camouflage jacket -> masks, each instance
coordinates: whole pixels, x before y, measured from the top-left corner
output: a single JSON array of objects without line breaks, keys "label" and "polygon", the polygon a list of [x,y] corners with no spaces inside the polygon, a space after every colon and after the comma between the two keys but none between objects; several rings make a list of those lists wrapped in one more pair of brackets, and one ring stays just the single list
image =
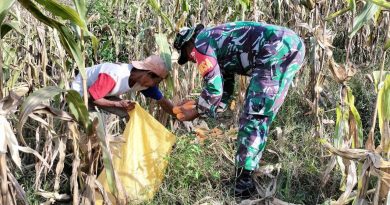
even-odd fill
[{"label": "camouflage jacket", "polygon": [[286,28],[268,24],[255,22],[233,22],[203,29],[197,36],[195,40],[195,46],[190,55],[196,60],[198,69],[202,76],[204,81],[204,88],[198,101],[198,110],[199,114],[215,117],[218,106],[228,103],[234,91],[235,81],[234,75],[237,74],[250,76],[253,70],[260,67],[266,63],[268,56],[276,54],[271,51],[275,50],[282,39],[283,35],[296,35],[294,32]]}]

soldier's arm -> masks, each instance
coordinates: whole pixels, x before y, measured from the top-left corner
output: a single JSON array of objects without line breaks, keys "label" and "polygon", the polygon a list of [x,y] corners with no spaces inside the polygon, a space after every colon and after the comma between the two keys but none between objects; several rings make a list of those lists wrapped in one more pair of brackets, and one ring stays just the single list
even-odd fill
[{"label": "soldier's arm", "polygon": [[194,51],[198,69],[201,74],[203,78],[204,83],[204,87],[202,92],[198,100],[197,110],[200,115],[207,115],[211,117],[216,117],[216,110],[222,98],[223,90],[223,85],[222,78],[219,65],[218,64],[215,52],[211,47],[207,47],[209,48],[203,53],[199,52],[195,47]]}]

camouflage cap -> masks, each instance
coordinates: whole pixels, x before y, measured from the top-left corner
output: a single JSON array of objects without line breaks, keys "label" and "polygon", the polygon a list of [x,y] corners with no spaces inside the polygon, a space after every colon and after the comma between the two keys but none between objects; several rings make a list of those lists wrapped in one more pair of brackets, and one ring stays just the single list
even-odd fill
[{"label": "camouflage cap", "polygon": [[186,63],[187,62],[189,57],[188,56],[186,52],[182,50],[184,44],[189,41],[192,37],[194,33],[195,29],[194,27],[190,28],[186,27],[184,27],[180,29],[175,38],[174,44],[174,48],[178,50],[180,54],[178,61],[178,64],[182,65]]}]

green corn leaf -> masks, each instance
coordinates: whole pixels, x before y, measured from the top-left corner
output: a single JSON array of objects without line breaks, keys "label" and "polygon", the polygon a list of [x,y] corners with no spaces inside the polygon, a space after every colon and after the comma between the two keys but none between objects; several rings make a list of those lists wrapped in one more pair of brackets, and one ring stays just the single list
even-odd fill
[{"label": "green corn leaf", "polygon": [[348,5],[350,9],[354,12],[356,12],[356,4],[355,0],[348,0]]},{"label": "green corn leaf", "polygon": [[[378,94],[378,87],[380,75],[380,71],[373,71],[374,82],[375,86],[375,90]],[[390,74],[390,71],[383,71],[383,76],[385,77]],[[383,80],[383,77],[382,78]]]},{"label": "green corn leaf", "polygon": [[148,0],[148,4],[151,6],[154,11],[154,12],[158,13],[160,9],[160,7],[159,3],[155,0]]},{"label": "green corn leaf", "polygon": [[355,103],[355,99],[350,88],[348,88],[348,103],[350,111],[353,117],[357,124],[358,142],[359,143],[353,142],[353,148],[361,148],[354,145],[358,144],[359,146],[363,145],[363,131],[361,118],[359,113],[358,113],[357,109],[354,104]]},{"label": "green corn leaf", "polygon": [[384,83],[383,87],[379,88],[378,99],[377,101],[379,125],[381,136],[381,142],[380,146],[383,148],[383,152],[387,154],[387,157],[389,157],[390,151],[390,146],[388,137],[390,136],[389,130],[388,125],[389,127],[390,113],[390,75],[387,75],[384,81]]},{"label": "green corn leaf", "polygon": [[94,58],[97,59],[98,50],[99,46],[99,41],[97,37],[90,32],[89,31],[85,31],[85,37],[89,37],[91,39],[93,52],[94,52]]},{"label": "green corn leaf", "polygon": [[0,4],[0,26],[4,20],[5,17],[8,12],[8,11],[11,7],[15,1],[16,0],[2,0]]},{"label": "green corn leaf", "polygon": [[190,6],[187,0],[182,0],[182,11],[184,12],[188,12],[190,10]]},{"label": "green corn leaf", "polygon": [[65,96],[71,113],[76,121],[84,127],[88,134],[91,130],[91,120],[90,120],[88,111],[85,105],[83,100],[78,92],[74,90],[68,90]]},{"label": "green corn leaf", "polygon": [[53,28],[55,28],[59,26],[58,24],[62,25],[62,24],[44,15],[36,5],[29,0],[19,0],[18,2],[26,9],[36,18],[43,23]]},{"label": "green corn leaf", "polygon": [[331,14],[327,17],[324,19],[328,21],[333,19],[341,15],[342,15],[347,12],[351,10],[348,6],[347,8],[344,8]]},{"label": "green corn leaf", "polygon": [[73,0],[74,3],[76,7],[78,13],[81,19],[83,20],[83,21],[85,25],[87,21],[86,17],[87,13],[87,9],[86,5],[85,0]]},{"label": "green corn leaf", "polygon": [[168,98],[172,98],[174,95],[173,91],[174,92],[175,85],[174,87],[174,81],[172,75],[168,75],[167,79],[165,80],[167,87],[167,96]]},{"label": "green corn leaf", "polygon": [[384,50],[388,50],[390,47],[390,40],[387,40],[384,47]]},{"label": "green corn leaf", "polygon": [[375,27],[376,25],[377,27],[379,22],[380,24],[379,20],[382,13],[382,9],[380,6],[379,8],[376,12],[373,19]]},{"label": "green corn leaf", "polygon": [[[155,34],[156,43],[157,43],[160,56],[164,61],[170,72],[172,68],[171,54],[171,51],[169,45],[168,40],[165,34]],[[166,80],[168,91],[168,96],[173,96],[174,85],[173,84],[173,80],[171,76],[170,74]]]},{"label": "green corn leaf", "polygon": [[377,5],[385,8],[390,9],[390,2],[389,2],[385,0],[368,0],[366,1],[371,2]]},{"label": "green corn leaf", "polygon": [[236,4],[237,3],[239,4],[244,8],[242,9],[247,10],[250,6],[250,1],[248,0],[237,0]]},{"label": "green corn leaf", "polygon": [[38,90],[34,92],[30,95],[28,97],[24,102],[21,107],[19,117],[19,122],[18,127],[17,129],[20,137],[23,144],[26,144],[23,138],[22,133],[22,128],[28,117],[34,110],[37,106],[41,105],[44,102],[65,91],[65,90],[59,88],[54,86],[48,86],[50,87],[45,87]]},{"label": "green corn leaf", "polygon": [[[84,23],[86,26],[87,24],[87,10],[85,0],[74,0],[74,3],[76,6],[77,11],[81,19]],[[88,37],[91,39],[94,56],[95,59],[97,59],[97,51],[99,43],[99,40],[89,31],[86,28],[81,30],[85,31],[84,32],[84,36]]]},{"label": "green corn leaf", "polygon": [[384,49],[385,51],[389,49],[390,47],[390,31],[387,31],[385,41],[386,41],[384,47]]},{"label": "green corn leaf", "polygon": [[334,141],[334,145],[336,148],[340,147],[340,143],[342,142],[343,137],[343,133],[342,128],[343,130],[342,114],[340,106],[338,105],[336,108],[336,121],[335,132]]},{"label": "green corn leaf", "polygon": [[117,195],[118,191],[116,184],[114,168],[113,167],[112,157],[111,154],[108,139],[106,136],[105,129],[102,123],[103,123],[101,114],[97,112],[94,112],[93,129],[93,133],[94,131],[97,135],[100,142],[100,146],[102,150],[102,157],[104,166],[106,173],[107,178],[107,182],[109,186],[110,191],[116,195]]},{"label": "green corn leaf", "polygon": [[62,4],[54,0],[37,0],[35,1],[44,7],[44,8],[52,14],[56,16],[58,16],[66,20],[69,20],[79,26],[84,30],[87,30],[86,23],[74,9],[68,6]]},{"label": "green corn leaf", "polygon": [[375,4],[368,2],[364,7],[362,12],[357,16],[354,18],[354,22],[352,31],[349,36],[351,39],[356,33],[356,32],[360,30],[363,25],[373,18],[376,13],[380,7]]},{"label": "green corn leaf", "polygon": [[356,10],[356,4],[355,0],[349,0],[347,1],[348,3],[348,7],[342,9],[331,14],[327,17],[324,19],[327,20],[327,21],[335,18],[349,11],[351,11],[355,12]]},{"label": "green corn leaf", "polygon": [[[347,107],[345,105],[344,108],[340,106],[342,105],[337,105],[336,110],[336,123],[334,139],[334,144],[336,148],[340,148],[340,147],[343,143],[344,138],[349,135],[349,122],[348,124],[349,116],[349,109],[345,108]],[[345,99],[343,99],[344,102],[348,102],[347,95]]]},{"label": "green corn leaf", "polygon": [[68,28],[64,26],[61,26],[57,29],[61,35],[60,34],[60,39],[61,43],[66,46],[64,46],[69,54],[72,56],[76,63],[79,69],[82,78],[86,79],[86,72],[85,65],[85,61],[80,48],[79,44],[77,44]]},{"label": "green corn leaf", "polygon": [[380,120],[379,121],[383,123],[384,120],[390,120],[390,75],[387,75],[385,79],[383,87],[379,89],[378,98],[378,116]]},{"label": "green corn leaf", "polygon": [[155,0],[148,0],[148,4],[151,6],[152,10],[160,16],[170,28],[172,30],[174,30],[174,27],[172,23],[169,19],[167,15],[162,11],[159,3]]},{"label": "green corn leaf", "polygon": [[168,40],[165,34],[158,33],[160,34],[155,34],[156,43],[157,43],[160,56],[164,61],[169,70],[171,70],[172,66],[171,57],[171,51],[169,45]]},{"label": "green corn leaf", "polygon": [[0,39],[1,39],[9,32],[13,29],[19,33],[19,34],[23,35],[21,31],[19,26],[19,22],[15,21],[13,21],[11,22],[3,23],[1,26],[0,31],[1,35],[0,33]]}]

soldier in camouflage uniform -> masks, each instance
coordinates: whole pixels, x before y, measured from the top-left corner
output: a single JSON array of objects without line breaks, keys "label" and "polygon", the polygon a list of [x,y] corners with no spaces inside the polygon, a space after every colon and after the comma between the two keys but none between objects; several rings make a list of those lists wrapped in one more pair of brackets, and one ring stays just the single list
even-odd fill
[{"label": "soldier in camouflage uniform", "polygon": [[218,110],[224,109],[228,103],[234,91],[235,79],[233,75],[237,74],[251,77],[250,83],[247,89],[244,107],[239,121],[238,148],[235,161],[237,176],[234,191],[235,195],[247,197],[255,193],[255,188],[251,173],[257,168],[266,143],[269,128],[285,98],[294,76],[303,63],[305,48],[301,39],[295,32],[283,27],[255,22],[232,22],[205,29],[202,24],[192,28],[182,28],[175,38],[174,47],[181,53],[178,63],[182,65],[189,60],[196,63],[204,81],[204,88],[197,102],[197,108],[186,114],[185,120],[192,120],[199,116],[205,116],[216,117]]}]

